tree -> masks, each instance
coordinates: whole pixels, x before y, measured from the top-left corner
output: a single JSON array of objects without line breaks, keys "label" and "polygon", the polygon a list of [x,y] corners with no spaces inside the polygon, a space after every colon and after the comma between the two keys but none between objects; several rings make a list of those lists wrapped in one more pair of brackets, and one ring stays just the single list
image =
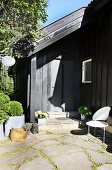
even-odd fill
[{"label": "tree", "polygon": [[47,17],[46,10],[47,4],[47,0],[0,0],[0,53],[4,55],[4,54],[8,54],[12,53],[11,49],[12,49],[13,44],[23,37],[27,37],[26,36],[30,39],[31,42],[40,35],[37,34],[37,30],[39,29],[41,21],[44,22],[46,21]]},{"label": "tree", "polygon": [[14,90],[14,85],[13,78],[8,76],[8,67],[7,67],[3,65],[1,65],[0,68],[1,69],[0,72],[0,92],[3,92],[11,97],[13,96]]}]

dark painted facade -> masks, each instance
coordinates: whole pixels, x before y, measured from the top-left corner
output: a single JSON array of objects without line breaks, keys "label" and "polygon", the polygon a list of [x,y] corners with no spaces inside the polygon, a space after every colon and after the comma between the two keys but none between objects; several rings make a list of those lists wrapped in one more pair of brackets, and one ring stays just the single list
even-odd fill
[{"label": "dark painted facade", "polygon": [[107,105],[112,106],[112,8],[111,3],[110,5],[104,6],[104,7],[94,19],[94,22],[93,22],[85,27],[82,32],[83,38],[83,50],[82,54],[81,59],[82,60],[87,57],[92,58],[92,80],[91,84],[81,84],[81,102],[82,104],[86,104],[93,108],[93,110],[95,110],[99,108]]},{"label": "dark painted facade", "polygon": [[[72,111],[76,110],[81,104],[89,106],[92,110],[96,110],[101,107],[107,105],[112,106],[112,8],[111,3],[109,0],[104,3],[98,0],[97,1],[93,1],[85,11],[83,18],[81,22],[81,27],[78,26],[76,30],[76,26],[79,20],[76,23],[76,18],[73,24],[75,23],[75,27],[71,26],[71,20],[70,23],[70,27],[64,27],[68,29],[61,29],[61,32],[54,33],[55,28],[51,23],[50,28],[50,35],[56,35],[49,40],[41,42],[36,48],[32,54],[30,54],[28,58],[24,58],[17,62],[16,69],[16,95],[17,99],[23,103],[24,108],[26,115],[26,120],[34,121],[34,112],[38,110],[47,111]],[[92,60],[92,79],[91,83],[82,83],[82,61],[91,58]],[[69,18],[74,17],[78,18],[79,13],[82,17],[80,9],[79,11]],[[62,22],[67,21],[65,17]],[[64,30],[67,34],[63,35]],[[62,21],[58,21],[59,26],[61,22]],[[56,22],[52,24],[56,26]]]}]

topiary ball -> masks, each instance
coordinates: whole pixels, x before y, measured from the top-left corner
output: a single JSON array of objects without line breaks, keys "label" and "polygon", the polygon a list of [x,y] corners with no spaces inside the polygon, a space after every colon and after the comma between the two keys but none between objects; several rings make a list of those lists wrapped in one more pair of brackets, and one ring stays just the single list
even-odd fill
[{"label": "topiary ball", "polygon": [[23,108],[21,103],[16,101],[9,101],[11,102],[7,103],[7,107],[6,105],[8,115],[11,116],[21,116],[23,113]]}]

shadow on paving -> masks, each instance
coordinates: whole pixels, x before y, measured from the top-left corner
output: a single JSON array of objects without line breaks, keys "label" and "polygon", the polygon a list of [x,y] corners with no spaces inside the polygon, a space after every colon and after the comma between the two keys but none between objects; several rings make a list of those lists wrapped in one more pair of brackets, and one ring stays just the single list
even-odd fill
[{"label": "shadow on paving", "polygon": [[112,153],[112,134],[108,132],[106,132],[106,139],[105,143],[108,145],[107,149],[107,153],[108,152]]},{"label": "shadow on paving", "polygon": [[87,134],[87,130],[85,128],[83,129],[71,130],[71,132],[70,130],[71,134],[78,135],[86,135]]},{"label": "shadow on paving", "polygon": [[[79,129],[73,130],[70,131],[71,134],[76,135],[87,135],[88,133],[87,126],[83,123],[79,123]],[[107,152],[112,153],[112,134],[106,131],[105,138],[105,143],[107,146],[107,150],[106,148]],[[91,135],[96,137],[103,142],[103,129],[99,128],[96,128],[96,132],[94,136],[94,129],[92,126],[90,129],[90,133]]]}]

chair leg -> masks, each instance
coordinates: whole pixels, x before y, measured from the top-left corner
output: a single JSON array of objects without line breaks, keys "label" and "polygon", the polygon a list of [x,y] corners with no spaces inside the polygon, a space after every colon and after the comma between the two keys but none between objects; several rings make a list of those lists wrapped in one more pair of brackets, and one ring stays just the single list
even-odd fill
[{"label": "chair leg", "polygon": [[90,126],[88,126],[88,134],[90,134]]},{"label": "chair leg", "polygon": [[103,139],[103,144],[105,141],[105,126],[104,128]]},{"label": "chair leg", "polygon": [[94,129],[94,137],[96,134],[96,126]]}]

